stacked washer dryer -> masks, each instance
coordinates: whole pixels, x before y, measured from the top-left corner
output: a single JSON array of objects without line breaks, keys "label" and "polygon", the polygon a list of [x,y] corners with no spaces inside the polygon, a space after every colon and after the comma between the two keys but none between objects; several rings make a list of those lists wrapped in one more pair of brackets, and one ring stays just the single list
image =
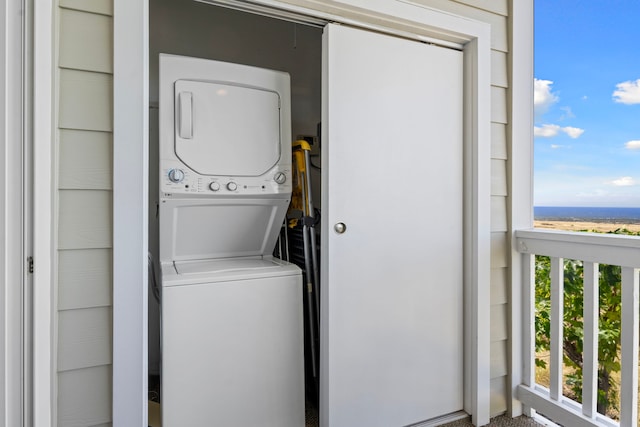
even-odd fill
[{"label": "stacked washer dryer", "polygon": [[164,427],[215,426],[251,426],[298,427],[304,425],[304,402],[302,288],[301,273],[297,267],[275,258],[271,255],[289,203],[291,190],[290,83],[286,73],[229,63],[163,54],[160,58],[160,255],[162,275],[162,414]]}]

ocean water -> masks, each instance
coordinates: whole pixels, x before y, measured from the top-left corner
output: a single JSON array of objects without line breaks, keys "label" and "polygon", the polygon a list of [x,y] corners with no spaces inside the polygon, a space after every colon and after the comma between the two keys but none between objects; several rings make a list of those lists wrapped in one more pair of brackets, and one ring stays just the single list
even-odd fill
[{"label": "ocean water", "polygon": [[640,208],[591,207],[557,207],[539,206],[534,208],[534,218],[538,220],[578,221],[602,222],[621,223],[640,223]]}]

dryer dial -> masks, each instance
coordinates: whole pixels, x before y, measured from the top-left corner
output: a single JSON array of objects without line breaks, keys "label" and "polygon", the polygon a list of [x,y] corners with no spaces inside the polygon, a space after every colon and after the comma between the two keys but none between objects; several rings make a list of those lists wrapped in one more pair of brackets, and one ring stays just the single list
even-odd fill
[{"label": "dryer dial", "polygon": [[286,177],[285,173],[281,172],[277,172],[274,177],[274,181],[279,184],[284,184],[286,181]]},{"label": "dryer dial", "polygon": [[226,186],[229,191],[236,191],[237,189],[237,184],[234,182],[229,182]]},{"label": "dryer dial", "polygon": [[210,190],[215,192],[220,190],[220,184],[217,182],[212,182],[209,184],[209,188]]},{"label": "dryer dial", "polygon": [[179,169],[170,169],[168,173],[168,177],[170,181],[174,183],[178,183],[182,182],[185,176],[185,174],[183,170]]}]

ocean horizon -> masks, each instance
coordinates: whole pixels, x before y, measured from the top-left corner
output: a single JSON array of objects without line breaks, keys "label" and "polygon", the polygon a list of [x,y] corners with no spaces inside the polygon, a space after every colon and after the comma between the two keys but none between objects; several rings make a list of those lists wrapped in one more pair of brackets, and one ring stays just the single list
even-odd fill
[{"label": "ocean horizon", "polygon": [[534,206],[534,220],[561,221],[575,221],[598,222],[625,223],[640,223],[640,207],[636,208],[624,207],[568,207]]}]

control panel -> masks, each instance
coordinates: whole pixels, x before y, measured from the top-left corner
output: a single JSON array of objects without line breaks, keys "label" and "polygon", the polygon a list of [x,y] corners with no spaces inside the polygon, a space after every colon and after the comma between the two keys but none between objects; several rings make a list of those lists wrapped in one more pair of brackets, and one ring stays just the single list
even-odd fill
[{"label": "control panel", "polygon": [[259,177],[233,176],[211,176],[201,175],[191,170],[180,162],[162,161],[163,168],[160,172],[161,192],[166,194],[175,193],[181,194],[220,195],[241,194],[246,195],[291,193],[291,169],[279,166],[275,167],[267,173]]}]

